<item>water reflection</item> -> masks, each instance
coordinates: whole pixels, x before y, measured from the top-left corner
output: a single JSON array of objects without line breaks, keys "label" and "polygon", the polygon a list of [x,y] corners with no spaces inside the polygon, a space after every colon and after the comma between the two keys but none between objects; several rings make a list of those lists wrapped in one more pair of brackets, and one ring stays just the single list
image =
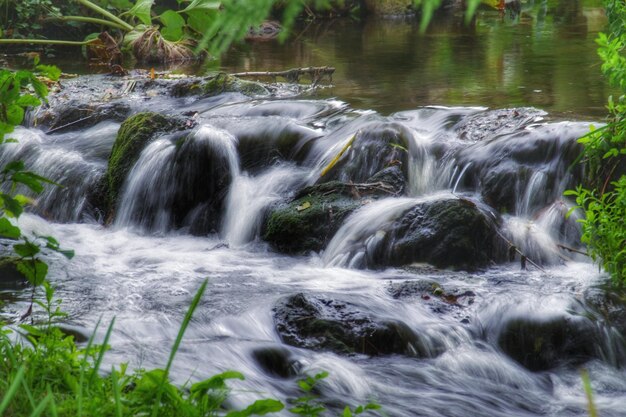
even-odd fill
[{"label": "water reflection", "polygon": [[594,39],[604,27],[605,20],[601,3],[588,1],[530,1],[524,2],[519,14],[508,11],[503,17],[498,11],[480,10],[469,26],[463,25],[463,13],[451,11],[438,16],[423,35],[419,34],[418,22],[413,19],[375,20],[356,21],[346,20],[318,23],[300,28],[294,39],[285,45],[270,43],[253,43],[234,48],[221,63],[225,69],[235,71],[276,70],[292,67],[331,65],[336,67],[334,87],[319,93],[324,96],[338,96],[361,108],[372,108],[384,113],[425,105],[486,105],[491,107],[534,106],[568,117],[601,117],[605,112],[604,106],[608,89],[601,75]]}]

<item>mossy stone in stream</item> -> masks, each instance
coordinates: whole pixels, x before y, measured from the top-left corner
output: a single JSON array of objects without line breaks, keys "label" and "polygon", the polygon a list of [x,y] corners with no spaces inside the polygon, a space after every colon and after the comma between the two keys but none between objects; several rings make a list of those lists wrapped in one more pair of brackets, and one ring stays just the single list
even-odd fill
[{"label": "mossy stone in stream", "polygon": [[273,310],[276,329],[283,342],[290,345],[318,351],[330,351],[340,354],[363,354],[375,356],[379,355],[398,354],[421,357],[431,356],[440,352],[429,348],[405,323],[399,321],[374,318],[360,311],[357,306],[350,303],[305,295],[301,293],[281,299]]},{"label": "mossy stone in stream", "polygon": [[240,93],[251,97],[258,96],[266,96],[270,94],[267,88],[260,83],[241,79],[231,75],[223,73],[219,73],[204,80],[194,79],[178,81],[171,87],[170,92],[173,96],[178,97],[198,95],[199,96],[215,96],[224,93]]},{"label": "mossy stone in stream", "polygon": [[301,197],[274,209],[271,213],[265,227],[264,239],[269,242],[278,250],[288,253],[300,253],[310,251],[319,251],[324,248],[349,214],[361,206],[360,202],[352,197],[348,191],[348,185],[340,182],[335,181],[306,188],[300,193]]},{"label": "mossy stone in stream", "polygon": [[123,122],[119,130],[109,158],[106,174],[108,201],[109,207],[113,208],[117,202],[119,194],[128,174],[139,158],[141,153],[148,143],[154,139],[160,133],[168,132],[180,127],[180,122],[176,120],[157,113],[149,112],[134,114]]}]

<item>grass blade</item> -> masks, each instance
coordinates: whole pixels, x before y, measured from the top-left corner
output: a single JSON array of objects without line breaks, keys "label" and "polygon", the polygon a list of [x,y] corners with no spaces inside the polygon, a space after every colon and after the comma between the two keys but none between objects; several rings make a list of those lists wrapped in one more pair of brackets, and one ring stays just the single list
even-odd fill
[{"label": "grass blade", "polygon": [[122,410],[121,403],[119,382],[117,377],[117,373],[114,366],[112,369],[111,375],[112,383],[112,388],[114,396],[115,406],[115,417],[122,417]]},{"label": "grass blade", "polygon": [[13,381],[10,386],[7,392],[4,396],[0,405],[0,415],[4,415],[4,412],[17,392],[22,381],[24,377],[25,368],[23,364],[18,370]]},{"label": "grass blade", "polygon": [[101,322],[101,316],[97,322],[93,332],[90,337],[88,341],[87,347],[85,351],[83,359],[81,362],[79,376],[79,380],[77,398],[77,416],[83,416],[82,410],[83,390],[85,369],[87,366],[87,356],[92,348],[96,332]]},{"label": "grass blade", "polygon": [[593,395],[591,384],[588,371],[584,368],[581,372],[581,376],[585,393],[587,398],[589,415],[591,417],[598,417],[598,413],[594,404]]},{"label": "grass blade", "polygon": [[168,377],[170,369],[185,332],[191,320],[193,314],[199,303],[209,281],[206,278],[196,293],[184,318],[173,346],[171,350],[167,365],[163,374],[163,378],[160,384],[157,392],[156,401],[153,406],[152,417],[157,417],[163,391],[163,387]]},{"label": "grass blade", "polygon": [[93,366],[92,372],[89,383],[90,385],[93,384],[94,380],[97,375],[103,359],[105,353],[107,349],[107,347],[112,331],[115,321],[115,316],[109,325],[103,342],[100,347],[97,359]]},{"label": "grass blade", "polygon": [[50,395],[46,395],[46,396],[37,406],[33,411],[30,416],[31,417],[39,417],[47,407],[49,402],[53,399]]}]

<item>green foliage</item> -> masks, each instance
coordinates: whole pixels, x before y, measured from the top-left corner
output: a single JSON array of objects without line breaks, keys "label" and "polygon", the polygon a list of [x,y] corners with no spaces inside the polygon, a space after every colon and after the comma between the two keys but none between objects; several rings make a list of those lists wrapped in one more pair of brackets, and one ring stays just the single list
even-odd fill
[{"label": "green foliage", "polygon": [[618,99],[609,96],[607,108],[609,113],[606,125],[598,129],[592,128],[591,132],[578,140],[584,147],[584,154],[587,171],[588,184],[565,193],[575,197],[578,206],[585,211],[585,218],[580,220],[582,227],[582,242],[588,246],[591,257],[607,271],[616,285],[626,284],[626,225],[623,221],[626,217],[626,97],[626,58],[623,53],[626,42],[626,3],[618,0],[608,0],[607,5],[610,33],[597,36],[598,53],[603,62],[602,71],[612,85],[620,89],[622,93]]}]

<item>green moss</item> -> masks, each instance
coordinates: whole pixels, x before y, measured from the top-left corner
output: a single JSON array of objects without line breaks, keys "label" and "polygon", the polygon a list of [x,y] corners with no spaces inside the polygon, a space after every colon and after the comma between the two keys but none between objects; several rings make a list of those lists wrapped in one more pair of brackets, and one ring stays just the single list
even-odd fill
[{"label": "green moss", "polygon": [[251,96],[268,95],[269,93],[267,89],[262,84],[255,82],[243,80],[227,74],[219,74],[207,80],[207,82],[202,86],[203,93],[209,96],[218,95],[227,92],[238,92],[245,95]]},{"label": "green moss", "polygon": [[[290,203],[278,208],[272,212],[268,221],[264,238],[279,250],[289,253],[294,253],[310,251],[318,251],[323,249],[341,225],[346,217],[361,205],[359,201],[342,193],[347,191],[348,185],[337,182],[331,182],[308,188],[308,192]],[[309,203],[310,207],[304,208]]]},{"label": "green moss", "polygon": [[380,16],[401,15],[409,13],[413,10],[413,0],[365,0],[367,11]]},{"label": "green moss", "polygon": [[120,191],[129,172],[138,159],[142,151],[149,142],[154,139],[157,133],[171,130],[175,128],[177,122],[173,121],[158,113],[145,112],[134,115],[130,117],[121,125],[115,142],[110,155],[106,176],[108,188],[108,203],[111,209],[115,205]]}]

